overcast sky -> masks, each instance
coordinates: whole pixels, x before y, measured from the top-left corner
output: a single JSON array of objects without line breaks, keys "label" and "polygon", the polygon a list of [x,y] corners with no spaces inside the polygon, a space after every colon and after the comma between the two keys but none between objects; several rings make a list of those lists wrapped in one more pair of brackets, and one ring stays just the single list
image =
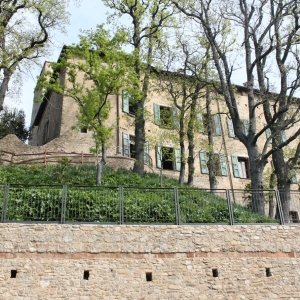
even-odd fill
[{"label": "overcast sky", "polygon": [[[80,5],[70,5],[69,9],[70,17],[70,24],[66,26],[66,34],[57,33],[55,36],[57,46],[53,48],[52,55],[43,59],[42,62],[47,61],[57,61],[60,52],[63,45],[69,45],[73,43],[77,43],[79,40],[78,35],[80,34],[80,30],[95,29],[97,24],[101,24],[106,22],[108,9],[103,4],[101,0],[82,0]],[[6,99],[4,104],[14,107],[22,108],[25,112],[26,116],[26,123],[28,127],[30,124],[31,115],[33,100],[33,93],[36,82],[36,78],[40,73],[42,67],[37,67],[31,70],[31,74],[23,79],[23,87],[20,102],[17,106],[12,100]]]}]

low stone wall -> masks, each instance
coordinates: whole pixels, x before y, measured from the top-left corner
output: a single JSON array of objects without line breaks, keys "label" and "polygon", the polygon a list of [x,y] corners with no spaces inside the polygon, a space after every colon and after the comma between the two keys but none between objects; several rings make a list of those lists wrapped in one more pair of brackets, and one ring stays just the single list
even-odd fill
[{"label": "low stone wall", "polygon": [[300,227],[296,226],[241,225],[237,226],[150,226],[98,225],[19,224],[0,224],[0,237],[1,277],[0,294],[2,299],[82,299],[230,299],[300,299]]}]

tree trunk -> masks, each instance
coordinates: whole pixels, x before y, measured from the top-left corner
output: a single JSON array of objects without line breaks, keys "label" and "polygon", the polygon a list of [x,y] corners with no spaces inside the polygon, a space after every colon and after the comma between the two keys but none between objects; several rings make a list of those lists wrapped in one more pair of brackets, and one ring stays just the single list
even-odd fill
[{"label": "tree trunk", "polygon": [[[283,215],[285,222],[289,222],[290,200],[291,200],[290,193],[290,184],[291,184],[288,167],[284,159],[283,149],[277,149],[272,155],[273,163],[276,175],[277,175],[277,189],[278,189],[280,193],[280,197],[283,213]],[[277,137],[275,137],[272,141],[272,147],[276,147],[277,142]]]},{"label": "tree trunk", "polygon": [[[184,184],[185,170],[186,165],[185,154],[185,146],[184,141],[185,141],[184,122],[184,111],[182,112],[181,110],[180,118],[180,122],[179,120],[180,126],[179,132],[180,148],[180,160],[181,164],[180,169],[179,179],[178,181],[179,185],[183,185]],[[183,107],[184,109],[184,106]],[[175,158],[176,160],[176,157]]]},{"label": "tree trunk", "polygon": [[213,133],[213,121],[211,107],[211,95],[209,90],[207,86],[206,89],[206,104],[207,124],[208,144],[209,149],[208,154],[208,163],[209,177],[210,189],[213,191],[217,189],[217,183],[215,166],[216,166],[214,154]]},{"label": "tree trunk", "polygon": [[102,156],[100,162],[98,162],[97,167],[97,171],[96,184],[99,185],[102,183],[102,176],[103,170],[106,164],[106,159],[107,155],[106,150],[106,146],[105,142],[102,142]]},{"label": "tree trunk", "polygon": [[9,83],[12,75],[11,71],[7,70],[9,69],[4,68],[3,71],[3,77],[4,77],[0,86],[0,111],[4,110],[3,109],[3,106],[5,98],[8,88]]},{"label": "tree trunk", "polygon": [[266,162],[260,159],[260,153],[257,146],[256,145],[252,146],[248,146],[248,153],[250,165],[250,172],[252,188],[252,211],[259,214],[264,215],[265,215],[265,199],[263,191],[263,172],[264,166]]},{"label": "tree trunk", "polygon": [[196,86],[195,92],[193,95],[190,108],[190,115],[188,123],[187,133],[188,143],[188,157],[187,161],[188,165],[188,178],[187,183],[190,187],[191,186],[193,185],[195,166],[194,151],[195,147],[195,143],[194,139],[195,131],[196,125],[195,127],[196,119],[196,106],[201,86],[202,85],[198,82]]}]

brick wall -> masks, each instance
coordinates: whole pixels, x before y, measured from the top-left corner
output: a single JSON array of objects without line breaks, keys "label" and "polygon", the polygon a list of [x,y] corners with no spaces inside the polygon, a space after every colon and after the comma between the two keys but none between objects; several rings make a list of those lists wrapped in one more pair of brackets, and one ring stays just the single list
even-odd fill
[{"label": "brick wall", "polygon": [[1,299],[152,299],[300,299],[300,242],[299,238],[300,226],[242,226],[124,226],[114,225],[0,224],[1,239],[0,250],[1,263],[0,272],[1,283],[0,288]]}]

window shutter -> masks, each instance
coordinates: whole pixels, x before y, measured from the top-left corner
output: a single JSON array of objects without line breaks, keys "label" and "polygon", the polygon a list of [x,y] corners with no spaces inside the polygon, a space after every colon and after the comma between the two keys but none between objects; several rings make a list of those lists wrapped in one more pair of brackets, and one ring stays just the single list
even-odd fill
[{"label": "window shutter", "polygon": [[285,142],[287,140],[286,131],[284,131],[286,130],[282,131],[282,142]]},{"label": "window shutter", "polygon": [[123,156],[128,157],[130,157],[130,137],[128,133],[123,132]]},{"label": "window shutter", "polygon": [[293,184],[297,184],[298,182],[297,183],[297,178],[296,173],[294,169],[291,169],[290,171],[291,181]]},{"label": "window shutter", "polygon": [[154,121],[156,125],[160,125],[160,107],[159,105],[154,103]]},{"label": "window shutter", "polygon": [[181,153],[180,149],[175,149],[175,167],[176,171],[180,171],[181,165]]},{"label": "window shutter", "polygon": [[162,160],[161,162],[162,156],[162,150],[160,146],[157,146],[156,149],[156,162],[157,168],[161,168],[162,166]]},{"label": "window shutter", "polygon": [[172,108],[172,117],[173,125],[174,129],[178,129],[179,127],[179,110],[176,108]]},{"label": "window shutter", "polygon": [[221,115],[217,114],[213,116],[214,120],[215,132],[216,135],[220,135],[222,134],[221,127],[221,121],[220,116]]},{"label": "window shutter", "polygon": [[[266,132],[266,137],[267,139],[270,138],[271,134],[271,132],[270,128],[267,128],[265,132]],[[272,143],[272,139],[270,139],[269,143]],[[264,124],[265,127],[267,124]]]},{"label": "window shutter", "polygon": [[226,160],[224,154],[219,154],[220,167],[221,171],[221,175],[224,176],[228,176],[228,173]]},{"label": "window shutter", "polygon": [[246,120],[241,121],[243,122],[244,132],[244,133],[247,137],[249,133],[249,122],[250,121]]},{"label": "window shutter", "polygon": [[240,176],[239,171],[238,160],[237,156],[232,156],[232,161],[233,169],[234,177],[238,177],[239,178]]},{"label": "window shutter", "polygon": [[231,120],[228,116],[227,119],[228,133],[229,137],[235,137],[235,135],[233,125],[232,118]]},{"label": "window shutter", "polygon": [[204,127],[202,115],[201,113],[197,113],[197,131],[203,133],[204,131]]},{"label": "window shutter", "polygon": [[200,157],[201,171],[204,174],[208,174],[209,172],[207,164],[207,159],[206,152],[202,151],[199,152]]},{"label": "window shutter", "polygon": [[144,163],[149,164],[150,164],[149,151],[149,144],[147,140],[144,144]]},{"label": "window shutter", "polygon": [[123,110],[124,112],[129,113],[129,96],[127,91],[125,90],[122,91],[122,96]]}]

